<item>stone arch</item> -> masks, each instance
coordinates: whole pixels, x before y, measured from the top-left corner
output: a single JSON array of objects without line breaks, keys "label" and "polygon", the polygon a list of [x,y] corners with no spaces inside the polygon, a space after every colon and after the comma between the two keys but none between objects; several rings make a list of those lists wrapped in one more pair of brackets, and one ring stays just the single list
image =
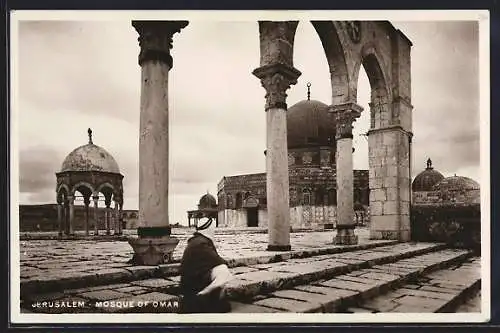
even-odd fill
[{"label": "stone arch", "polygon": [[237,192],[235,196],[235,208],[237,209],[242,208],[243,202],[243,196],[242,192]]},{"label": "stone arch", "polygon": [[311,205],[312,203],[312,190],[309,188],[304,188],[302,189],[301,198],[301,204],[304,205]]},{"label": "stone arch", "polygon": [[74,196],[76,191],[78,191],[85,195],[85,194],[80,191],[79,189],[83,188],[81,187],[88,189],[88,194],[89,196],[95,193],[94,187],[90,183],[83,181],[76,183],[72,188],[70,193]]},{"label": "stone arch", "polygon": [[[354,66],[354,70],[355,76],[352,78],[357,82],[361,66],[363,66],[369,80],[371,92],[370,93],[370,127],[371,129],[387,127],[392,124],[392,113],[391,111],[392,97],[391,83],[389,75],[386,71],[382,57],[377,50],[376,45],[371,42],[364,45],[361,50],[360,57]],[[357,84],[354,94],[357,99]]]},{"label": "stone arch", "polygon": [[56,195],[57,203],[63,203],[63,197],[62,199],[63,192],[66,196],[66,197],[71,193],[69,188],[67,184],[66,186],[64,183],[59,185],[56,191]]},{"label": "stone arch", "polygon": [[337,30],[336,22],[330,21],[311,21],[311,23],[315,29],[321,41],[330,70],[332,94],[332,104],[339,104],[348,102],[350,100],[349,83],[349,73],[346,61],[345,49]]}]

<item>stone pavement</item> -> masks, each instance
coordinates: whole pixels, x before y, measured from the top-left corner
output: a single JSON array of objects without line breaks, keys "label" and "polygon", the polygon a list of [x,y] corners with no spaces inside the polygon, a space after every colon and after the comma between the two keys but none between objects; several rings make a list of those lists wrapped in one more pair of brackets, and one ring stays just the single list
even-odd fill
[{"label": "stone pavement", "polygon": [[[263,250],[267,244],[267,235],[261,233],[231,235],[224,232],[216,236],[218,248],[223,257],[228,259],[234,278],[227,286],[226,293],[233,302],[233,312],[381,312],[395,310],[384,307],[375,309],[362,302],[371,297],[377,305],[377,297],[400,298],[404,295],[421,301],[423,312],[437,309],[438,303],[431,298],[426,302],[421,294],[397,294],[397,288],[416,290],[407,286],[418,280],[423,292],[430,292],[436,281],[462,281],[462,287],[454,290],[458,296],[444,299],[438,310],[457,305],[454,300],[467,301],[462,298],[468,290],[477,291],[480,281],[477,258],[469,263],[463,263],[473,255],[467,251],[446,249],[445,244],[419,243],[399,243],[392,241],[369,241],[367,229],[357,229],[361,244],[354,246],[331,246],[333,232],[292,233],[292,252],[269,252]],[[178,263],[157,266],[130,266],[126,264],[132,253],[126,242],[69,241],[46,244],[53,241],[31,241],[23,244],[21,272],[21,304],[24,312],[60,313],[75,312],[105,313],[122,312],[175,312],[175,302],[179,302],[178,287]],[[189,234],[183,234],[175,256],[178,260]],[[443,293],[454,283],[444,283]],[[146,301],[150,302],[149,306],[140,306]],[[408,309],[401,305],[400,310]],[[429,286],[424,285],[433,280]],[[393,288],[396,293],[391,296]],[[37,245],[41,251],[36,251]]]},{"label": "stone pavement", "polygon": [[[132,266],[126,262],[132,257],[133,252],[129,244],[124,241],[78,240],[32,240],[20,242],[20,271],[21,293],[30,293],[38,289],[53,290],[57,287],[68,287],[75,288],[128,281],[140,277],[153,276],[159,271],[163,274],[171,275],[177,273],[178,263],[190,234],[186,230],[180,229],[181,233],[174,234],[180,241],[174,253],[174,263],[157,266]],[[352,247],[337,246],[332,244],[335,232],[295,232],[291,234],[292,251],[284,252],[276,252],[266,251],[267,243],[267,234],[259,233],[246,233],[222,231],[215,236],[216,246],[221,256],[227,260],[230,266],[264,263],[288,259],[292,257],[299,257],[343,251]],[[392,244],[396,241],[379,241],[369,240],[369,230],[360,228],[357,232],[360,239],[360,244],[351,249],[359,249],[376,246],[378,244]]]}]

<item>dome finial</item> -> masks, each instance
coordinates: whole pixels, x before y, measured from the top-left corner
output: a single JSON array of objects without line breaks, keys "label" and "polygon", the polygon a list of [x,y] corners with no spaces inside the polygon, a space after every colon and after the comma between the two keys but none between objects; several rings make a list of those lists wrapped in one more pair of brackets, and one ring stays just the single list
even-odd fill
[{"label": "dome finial", "polygon": [[307,84],[307,100],[310,100],[310,90],[311,84],[309,81]]},{"label": "dome finial", "polygon": [[432,164],[432,160],[429,158],[428,158],[427,163],[427,167],[428,171],[429,169],[433,169]]},{"label": "dome finial", "polygon": [[93,144],[92,137],[92,132],[91,128],[88,128],[89,144]]}]

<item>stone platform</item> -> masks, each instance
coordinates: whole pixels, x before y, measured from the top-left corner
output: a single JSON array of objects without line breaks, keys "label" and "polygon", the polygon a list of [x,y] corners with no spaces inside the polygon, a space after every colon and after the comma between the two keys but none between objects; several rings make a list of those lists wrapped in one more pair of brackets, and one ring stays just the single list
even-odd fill
[{"label": "stone platform", "polygon": [[[291,234],[292,252],[270,252],[264,250],[267,244],[267,235],[260,233],[239,234],[221,233],[216,236],[216,243],[221,255],[227,259],[234,277],[225,290],[233,305],[233,312],[405,312],[423,312],[454,311],[479,312],[477,295],[480,285],[479,258],[468,251],[449,249],[443,244],[425,243],[399,243],[392,241],[372,241],[368,239],[368,229],[356,229],[361,243],[351,246],[336,246],[332,244],[334,232],[300,232]],[[55,313],[171,312],[175,310],[165,308],[110,306],[108,304],[137,304],[142,301],[173,302],[180,300],[178,288],[178,262],[157,266],[131,266],[126,263],[133,253],[128,245],[122,242],[84,241],[29,241],[21,244],[21,291],[22,311],[29,312]],[[174,256],[175,260],[179,259],[189,233],[176,235],[181,240]],[[47,307],[53,303],[78,302],[83,305],[75,308]],[[108,302],[106,307],[98,302]]]}]

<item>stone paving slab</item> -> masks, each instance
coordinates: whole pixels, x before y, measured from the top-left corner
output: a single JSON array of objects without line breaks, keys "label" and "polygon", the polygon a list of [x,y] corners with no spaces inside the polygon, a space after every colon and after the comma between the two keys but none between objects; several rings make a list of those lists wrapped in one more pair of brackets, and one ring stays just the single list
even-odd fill
[{"label": "stone paving slab", "polygon": [[[399,288],[364,302],[357,305],[372,312],[399,312],[416,313],[449,312],[456,309],[457,310],[452,312],[480,312],[480,294],[476,292],[480,286],[480,258],[474,257],[458,265],[433,272],[411,282],[403,285]],[[470,300],[468,305],[458,306],[458,304],[471,294]],[[353,310],[349,307],[348,311]]]},{"label": "stone paving slab", "polygon": [[[127,282],[148,278],[178,275],[179,263],[155,266],[123,266],[126,260],[130,259],[131,253],[128,243],[119,242],[63,241],[31,241],[21,243],[21,296],[41,290],[53,291]],[[267,243],[267,234],[246,234],[242,239],[240,235],[220,235],[216,243],[220,253],[227,260],[229,267],[248,266],[258,264],[267,264],[281,261],[350,251],[370,249],[385,245],[398,243],[393,241],[368,240],[367,230],[358,231],[360,238],[360,244],[353,246],[338,246],[331,244],[332,233],[323,232],[295,233],[292,238],[292,251],[284,252],[259,251],[255,249],[264,248]],[[53,267],[59,259],[54,259],[49,255],[48,251],[63,251],[65,256],[60,263],[66,263],[68,259],[77,260],[81,257],[86,257],[91,254],[95,254],[94,260],[88,261],[76,261],[77,270],[67,268],[44,270],[37,268],[50,263]],[[240,240],[239,244],[228,245],[227,240],[234,238]],[[242,249],[249,247],[249,252],[233,251],[235,247]],[[121,248],[126,254],[129,250],[130,255],[116,254]],[[303,244],[302,248],[295,246],[293,242]],[[183,247],[178,245],[177,252],[182,251]],[[114,266],[119,263],[119,267]]]},{"label": "stone paving slab", "polygon": [[[358,306],[367,299],[383,293],[397,284],[403,284],[408,280],[429,272],[461,262],[470,256],[470,252],[463,250],[444,249],[435,252],[415,254],[410,258],[396,258],[394,262],[401,262],[410,266],[417,263],[425,262],[426,266],[407,273],[398,275],[386,273],[386,264],[376,265],[370,268],[358,269],[362,273],[354,276],[349,273],[324,281],[319,281],[267,294],[266,298],[251,302],[249,304],[272,308],[280,311],[297,312],[357,312],[361,311],[368,312],[376,312],[372,309]],[[409,295],[405,292],[397,291],[398,298],[409,296],[403,300],[405,304],[397,303],[394,299],[386,300],[388,304],[384,307],[384,311],[393,311],[405,309],[412,304],[411,299],[427,309],[434,307],[441,300],[437,298],[425,303],[425,299],[416,295]],[[350,279],[359,276],[365,276],[363,280],[351,281]],[[375,299],[374,304],[380,305],[385,302]],[[386,250],[386,255],[391,256],[391,252]],[[393,250],[398,250],[397,246],[393,246]],[[415,289],[408,289],[414,293]],[[390,271],[393,267],[387,267]],[[454,272],[455,275],[462,272]]]}]

